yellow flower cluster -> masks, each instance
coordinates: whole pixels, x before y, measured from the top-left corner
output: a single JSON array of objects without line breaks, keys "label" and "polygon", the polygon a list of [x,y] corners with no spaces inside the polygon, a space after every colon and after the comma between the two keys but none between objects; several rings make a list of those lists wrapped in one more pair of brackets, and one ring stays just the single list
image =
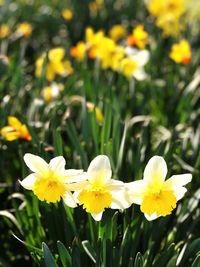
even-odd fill
[{"label": "yellow flower cluster", "polygon": [[147,7],[149,11],[152,15],[156,17],[156,23],[158,27],[162,29],[165,36],[177,36],[183,28],[182,18],[186,11],[186,0],[167,0],[163,1],[157,0],[148,0],[147,3]]},{"label": "yellow flower cluster", "polygon": [[148,43],[148,33],[144,30],[144,26],[143,25],[139,25],[137,26],[133,29],[132,34],[129,35],[127,39],[127,41],[128,45],[132,46],[135,45],[139,47],[140,49],[144,49],[145,47]]},{"label": "yellow flower cluster", "polygon": [[[14,33],[13,31],[13,37],[18,38],[22,37],[29,38],[32,34],[32,27],[30,23],[26,22],[22,22],[16,26],[16,29]],[[10,36],[12,32],[10,26],[7,24],[1,24],[0,27],[0,38],[5,38]]]},{"label": "yellow flower cluster", "polygon": [[[99,31],[95,33],[92,28],[87,28],[86,33],[85,42],[81,41],[75,46],[71,48],[71,55],[79,60],[83,60],[87,56],[91,59],[95,59],[99,61],[102,68],[107,69],[109,68],[124,75],[129,78],[134,76],[137,80],[139,76],[144,78],[144,75],[139,75],[144,73],[143,67],[147,62],[149,58],[149,51],[145,50],[140,51],[136,49],[132,49],[128,46],[124,46],[115,42],[124,36],[125,30],[118,25],[112,28],[109,34],[112,38],[105,35],[103,31]],[[141,27],[138,41],[139,39],[139,43],[137,43],[140,48],[144,48],[147,42],[147,34]]]},{"label": "yellow flower cluster", "polygon": [[184,186],[191,181],[193,175],[189,174],[175,175],[165,181],[167,170],[167,166],[165,160],[159,156],[155,156],[150,159],[144,171],[144,175],[143,179],[129,183],[124,183],[121,181],[112,179],[112,172],[109,159],[106,155],[100,155],[93,159],[89,166],[87,171],[71,169],[65,171],[65,159],[61,156],[55,157],[48,163],[38,156],[29,153],[24,156],[25,163],[33,172],[20,182],[25,189],[32,190],[35,195],[42,201],[50,202],[54,203],[63,199],[64,203],[70,207],[74,208],[78,205],[82,205],[86,212],[90,213],[95,220],[100,221],[106,208],[123,210],[129,207],[134,203],[140,205],[140,209],[148,220],[153,220],[161,216],[165,216],[171,214],[172,210],[176,207],[177,201],[183,197],[187,190]]},{"label": "yellow flower cluster", "polygon": [[192,56],[190,45],[187,41],[187,40],[184,39],[179,42],[180,43],[173,44],[171,51],[169,55],[172,60],[179,64],[180,63],[185,64],[189,64],[191,62]]},{"label": "yellow flower cluster", "polygon": [[9,116],[8,119],[8,126],[3,127],[0,131],[0,133],[5,139],[9,141],[13,141],[17,139],[23,139],[29,141],[32,139],[30,134],[28,130],[26,125],[21,123],[17,118],[13,116]]},{"label": "yellow flower cluster", "polygon": [[[62,48],[58,47],[56,48],[50,49],[46,58],[44,54],[37,59],[36,62],[36,68],[35,73],[36,77],[41,77],[44,71],[45,76],[48,81],[53,81],[57,75],[63,76],[67,76],[73,73],[73,69],[69,60],[64,59],[65,55],[65,50]],[[46,65],[45,63],[46,60]]]}]

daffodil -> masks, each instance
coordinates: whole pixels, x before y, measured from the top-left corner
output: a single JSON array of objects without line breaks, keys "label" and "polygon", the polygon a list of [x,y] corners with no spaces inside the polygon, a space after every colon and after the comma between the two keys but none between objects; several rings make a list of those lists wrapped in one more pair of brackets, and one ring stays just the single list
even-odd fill
[{"label": "daffodil", "polygon": [[120,24],[116,24],[118,25],[115,25],[110,29],[109,34],[110,38],[114,40],[115,41],[117,41],[123,38],[123,36],[124,38],[126,34],[126,30],[124,26]]},{"label": "daffodil", "polygon": [[8,119],[8,126],[3,127],[0,131],[0,133],[5,139],[9,141],[13,141],[17,139],[23,139],[29,141],[31,140],[31,136],[28,130],[26,125],[21,123],[17,118],[13,116],[9,116]]},{"label": "daffodil", "polygon": [[161,28],[163,31],[164,35],[169,36],[176,36],[179,34],[182,29],[184,29],[182,21],[181,21],[186,11],[186,2],[188,1],[182,0],[167,0],[163,1],[157,0],[147,0],[147,7],[149,11],[152,15],[156,17],[156,22],[157,26]]},{"label": "daffodil", "polygon": [[[48,53],[48,61],[46,65],[45,74],[48,81],[52,81],[55,79],[56,75],[64,76],[64,77],[72,74],[73,73],[73,69],[70,61],[64,59],[65,53],[65,52],[64,48],[60,47],[55,47],[57,48],[50,49]],[[36,66],[35,73],[36,77],[41,77],[44,64],[45,60],[45,55],[41,55],[36,61]]]},{"label": "daffodil", "polygon": [[85,179],[85,175],[83,171],[79,170],[71,169],[65,170],[65,163],[66,165],[65,159],[61,156],[56,157],[51,160],[49,164],[40,157],[29,153],[24,155],[24,160],[26,164],[33,173],[29,175],[24,179],[20,183],[25,189],[32,190],[34,194],[38,197],[39,200],[48,202],[49,203],[54,203],[63,199],[64,203],[70,207],[76,207],[76,203],[72,194],[69,187],[73,182],[78,184]]},{"label": "daffodil", "polygon": [[16,35],[20,36],[18,37],[24,36],[25,38],[29,38],[32,34],[32,28],[31,24],[28,23],[28,22],[25,22],[21,23],[17,26]]},{"label": "daffodil", "polygon": [[104,117],[102,112],[100,108],[99,107],[94,105],[94,103],[90,102],[86,102],[86,106],[87,106],[89,112],[91,112],[95,111],[96,119],[99,124],[102,124],[104,120]]},{"label": "daffodil", "polygon": [[98,11],[102,9],[104,1],[105,0],[96,0],[89,3],[89,9],[93,16],[94,15],[98,12]]},{"label": "daffodil", "polygon": [[141,24],[137,26],[133,29],[132,34],[129,35],[127,39],[128,45],[131,46],[136,46],[141,49],[144,49],[148,42],[148,33],[144,30],[144,26]]},{"label": "daffodil", "polygon": [[191,60],[192,54],[190,45],[187,40],[184,39],[179,42],[180,43],[173,44],[171,51],[169,55],[171,59],[177,63],[188,64],[192,61]]},{"label": "daffodil", "polygon": [[79,43],[75,46],[71,48],[70,52],[71,56],[78,59],[79,60],[83,60],[85,58],[86,52],[86,45],[85,43],[81,41],[82,42],[77,42]]},{"label": "daffodil", "polygon": [[0,27],[0,38],[4,38],[9,36],[11,32],[10,27],[6,24],[1,24]]},{"label": "daffodil", "polygon": [[104,212],[105,208],[118,209],[122,210],[126,208],[130,205],[127,199],[126,191],[123,182],[111,179],[112,173],[111,169],[110,162],[107,156],[103,155],[99,155],[91,162],[87,171],[86,176],[87,181],[84,182],[84,186],[80,187],[75,187],[74,190],[75,191],[74,196],[76,200],[79,205],[83,205],[83,208],[86,209],[86,212],[91,213],[92,217],[97,221],[101,220],[103,212]]},{"label": "daffodil", "polygon": [[149,161],[144,171],[144,175],[143,180],[140,180],[126,184],[129,192],[130,200],[132,203],[139,204],[141,210],[145,216],[149,220],[153,220],[161,216],[165,216],[171,214],[172,210],[176,208],[177,202],[179,200],[183,197],[187,190],[184,186],[191,181],[193,175],[189,174],[173,175],[170,179],[165,180],[167,173],[167,166],[165,161],[162,157],[158,156],[153,156]]},{"label": "daffodil", "polygon": [[50,86],[47,86],[43,88],[42,92],[42,96],[45,102],[45,103],[49,103],[57,99],[64,87],[63,84],[52,83]]},{"label": "daffodil", "polygon": [[72,20],[74,15],[72,10],[70,9],[65,9],[62,11],[62,15],[64,19],[68,21]]},{"label": "daffodil", "polygon": [[124,75],[128,77],[128,78],[133,77],[137,80],[144,80],[147,76],[144,70],[144,67],[145,65],[148,61],[150,56],[148,50],[139,50],[129,47],[128,46],[125,50],[125,52],[127,56],[121,61],[121,65],[119,71],[123,73]]}]

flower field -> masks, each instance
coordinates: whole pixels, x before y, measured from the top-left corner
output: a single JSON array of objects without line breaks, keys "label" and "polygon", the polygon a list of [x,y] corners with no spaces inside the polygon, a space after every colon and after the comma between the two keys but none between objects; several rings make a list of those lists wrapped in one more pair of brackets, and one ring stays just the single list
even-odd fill
[{"label": "flower field", "polygon": [[196,0],[115,0],[70,0],[64,1],[0,0],[0,267],[91,267],[200,267],[200,58],[200,2]]}]

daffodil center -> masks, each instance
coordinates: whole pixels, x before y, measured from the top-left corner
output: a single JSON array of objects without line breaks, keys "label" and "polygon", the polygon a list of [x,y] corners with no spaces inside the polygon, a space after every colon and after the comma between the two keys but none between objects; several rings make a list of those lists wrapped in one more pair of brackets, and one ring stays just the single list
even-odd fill
[{"label": "daffodil center", "polygon": [[160,190],[156,192],[148,191],[144,194],[143,200],[141,206],[141,210],[142,212],[147,214],[150,216],[155,213],[156,213],[157,216],[165,216],[171,213],[172,211],[176,206],[177,201],[173,191],[171,190],[166,190],[160,189]]},{"label": "daffodil center", "polygon": [[66,191],[66,186],[59,177],[54,177],[53,173],[52,175],[51,173],[50,175],[44,178],[42,177],[37,179],[33,187],[33,191],[36,196],[42,201],[45,201],[54,203],[58,201],[60,201],[61,197],[63,197]]},{"label": "daffodil center", "polygon": [[86,189],[81,192],[78,197],[80,204],[83,204],[83,208],[85,208],[87,212],[91,213],[95,213],[97,214],[104,211],[105,208],[109,208],[111,204],[111,193],[103,189],[99,189],[89,188],[91,189]]}]

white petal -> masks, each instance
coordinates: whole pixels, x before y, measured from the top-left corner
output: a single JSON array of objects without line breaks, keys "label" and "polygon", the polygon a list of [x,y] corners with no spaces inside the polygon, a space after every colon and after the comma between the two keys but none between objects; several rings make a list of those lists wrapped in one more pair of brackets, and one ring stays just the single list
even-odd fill
[{"label": "white petal", "polygon": [[166,181],[167,185],[169,183],[173,186],[183,186],[189,183],[189,181],[190,183],[192,179],[192,175],[190,174],[182,174],[180,175],[174,175]]},{"label": "white petal", "polygon": [[87,181],[82,181],[78,182],[67,184],[67,188],[71,191],[79,191],[84,189],[89,186],[89,182]]},{"label": "white petal", "polygon": [[26,189],[28,190],[32,190],[34,184],[37,178],[37,175],[35,174],[31,174],[29,175],[21,181],[19,181],[22,186]]},{"label": "white petal", "polygon": [[129,46],[128,45],[125,49],[125,51],[126,55],[131,56],[132,56],[138,53],[140,51],[137,49],[133,48]]},{"label": "white petal", "polygon": [[164,181],[167,174],[167,166],[165,161],[164,158],[163,158],[159,156],[153,156],[149,161],[146,166],[144,172],[144,180],[149,182],[153,181],[156,182],[160,182],[162,183]]},{"label": "white petal", "polygon": [[111,210],[112,209],[118,209],[123,210],[131,206],[132,203],[130,202],[128,194],[125,190],[121,190],[119,191],[115,191],[111,192],[112,196]]},{"label": "white petal", "polygon": [[139,67],[141,68],[139,68],[133,72],[133,76],[138,80],[141,81],[146,79],[147,77],[147,75],[143,68]]},{"label": "white petal", "polygon": [[60,173],[64,171],[65,166],[66,162],[64,158],[65,157],[59,156],[54,158],[50,161],[49,165],[50,169],[56,173]]},{"label": "white petal", "polygon": [[91,213],[91,217],[92,216],[94,220],[99,221],[101,220],[103,212],[97,214],[95,213]]},{"label": "white petal", "polygon": [[140,180],[136,181],[128,183],[125,184],[127,189],[129,198],[129,202],[132,203],[140,205],[142,204],[144,194],[146,190],[147,184],[144,180]]},{"label": "white petal", "polygon": [[124,189],[125,184],[121,181],[112,179],[110,179],[110,181],[106,184],[106,188],[108,191],[113,190],[119,190]]},{"label": "white petal", "polygon": [[29,168],[29,169],[35,173],[40,174],[38,175],[42,175],[49,171],[48,166],[48,165],[41,157],[28,153],[24,155],[24,160],[26,164]]},{"label": "white petal", "polygon": [[135,55],[131,58],[133,59],[140,65],[138,66],[143,66],[149,61],[149,57],[150,57],[149,51],[145,50],[141,50],[143,51],[140,51]]},{"label": "white petal", "polygon": [[76,191],[73,193],[73,197],[75,201],[75,202],[79,204],[79,200],[78,197],[81,191],[80,189],[80,191]]},{"label": "white petal", "polygon": [[96,186],[100,186],[100,187],[104,185],[110,180],[112,173],[109,159],[107,156],[103,155],[100,155],[93,159],[89,166],[87,173],[87,178],[90,182]]},{"label": "white petal", "polygon": [[83,172],[83,170],[65,170],[64,173],[65,178],[64,179],[66,183],[72,183],[81,181],[85,181],[87,177],[86,176],[86,172]]},{"label": "white petal", "polygon": [[149,215],[145,213],[146,214],[144,214],[147,220],[150,221],[157,219],[159,216],[156,215],[158,214],[154,213],[151,215]]},{"label": "white petal", "polygon": [[68,192],[64,195],[63,199],[64,203],[68,206],[72,208],[78,207],[77,206],[77,205],[73,196],[71,192]]},{"label": "white petal", "polygon": [[181,199],[185,194],[187,191],[188,190],[184,187],[180,186],[176,188],[174,188],[174,193],[177,200],[177,201]]}]

